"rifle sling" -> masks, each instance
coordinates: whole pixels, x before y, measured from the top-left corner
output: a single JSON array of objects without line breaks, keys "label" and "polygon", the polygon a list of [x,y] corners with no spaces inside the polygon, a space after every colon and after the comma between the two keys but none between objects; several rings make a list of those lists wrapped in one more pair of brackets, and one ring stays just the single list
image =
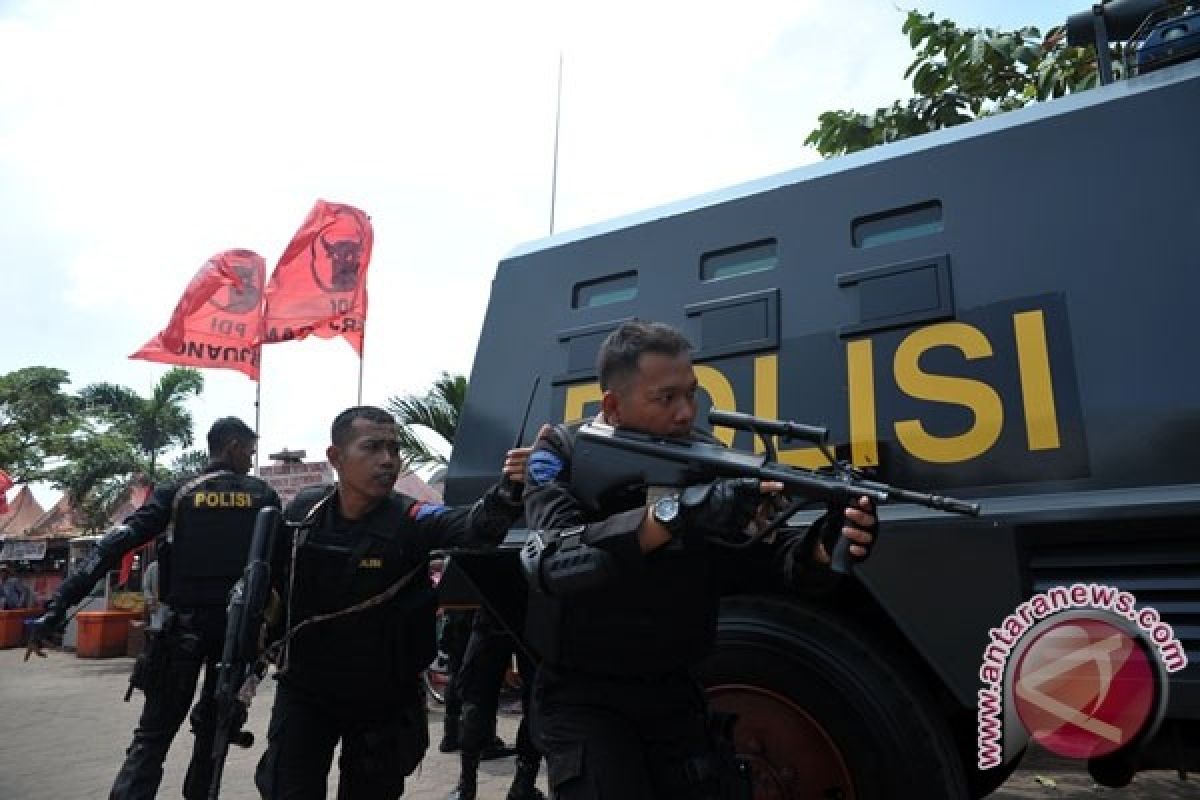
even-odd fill
[{"label": "rifle sling", "polygon": [[[388,602],[414,578],[426,565],[422,562],[404,575],[385,590],[365,600],[346,608],[308,618],[286,632],[284,636],[269,647],[260,660],[271,661],[294,636],[309,626],[368,610]],[[279,670],[280,674],[286,672],[286,665]]]}]

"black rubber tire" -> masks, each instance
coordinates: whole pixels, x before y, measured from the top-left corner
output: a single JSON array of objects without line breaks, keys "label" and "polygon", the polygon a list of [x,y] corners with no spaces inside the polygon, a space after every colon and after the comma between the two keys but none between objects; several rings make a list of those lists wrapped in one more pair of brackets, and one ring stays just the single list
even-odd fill
[{"label": "black rubber tire", "polygon": [[[793,797],[839,796],[859,800],[906,797],[928,800],[959,800],[970,796],[964,766],[948,724],[929,695],[902,662],[827,609],[810,608],[791,598],[735,597],[723,601],[716,651],[703,663],[700,678],[706,687],[738,684],[764,688],[800,707],[822,728],[841,755],[852,782],[849,792],[830,791],[829,787],[807,786]],[[778,795],[758,788],[758,796]]]}]

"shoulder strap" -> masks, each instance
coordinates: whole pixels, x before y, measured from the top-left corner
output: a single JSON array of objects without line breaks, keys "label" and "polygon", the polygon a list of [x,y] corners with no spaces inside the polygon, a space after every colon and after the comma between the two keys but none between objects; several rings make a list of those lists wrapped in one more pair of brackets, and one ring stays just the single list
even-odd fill
[{"label": "shoulder strap", "polygon": [[576,432],[581,425],[585,424],[586,420],[571,424],[559,423],[552,426],[547,438],[557,447],[564,458],[570,460],[573,453],[574,442]]},{"label": "shoulder strap", "polygon": [[228,470],[217,470],[217,471],[202,473],[182,483],[177,489],[172,500],[170,517],[166,531],[166,542],[172,542],[177,510],[184,495],[211,479],[234,474]]}]

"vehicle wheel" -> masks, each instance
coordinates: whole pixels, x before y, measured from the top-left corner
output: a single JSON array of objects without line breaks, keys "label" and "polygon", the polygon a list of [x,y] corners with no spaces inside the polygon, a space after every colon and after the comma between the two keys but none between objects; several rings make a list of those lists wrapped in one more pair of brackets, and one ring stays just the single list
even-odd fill
[{"label": "vehicle wheel", "polygon": [[909,677],[901,662],[826,610],[807,607],[787,599],[736,597],[723,602],[716,650],[703,664],[700,676],[714,709],[738,714],[735,736],[737,751],[751,761],[755,800],[827,800],[873,800],[877,798],[918,797],[928,800],[958,800],[969,796],[963,765],[947,723],[923,688]]}]

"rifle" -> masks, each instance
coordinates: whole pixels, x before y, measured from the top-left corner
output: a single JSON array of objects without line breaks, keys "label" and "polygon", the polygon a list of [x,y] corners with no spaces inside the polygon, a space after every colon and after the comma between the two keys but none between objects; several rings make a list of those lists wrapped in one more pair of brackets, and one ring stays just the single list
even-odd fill
[{"label": "rifle", "polygon": [[242,577],[230,592],[224,641],[215,694],[216,710],[216,727],[212,755],[214,767],[208,795],[209,800],[218,800],[225,761],[231,744],[246,748],[253,745],[254,735],[243,729],[255,691],[266,670],[266,663],[259,658],[259,637],[270,592],[270,559],[281,517],[280,509],[267,507],[260,510],[256,518],[248,559]]},{"label": "rifle", "polygon": [[[867,479],[856,467],[834,458],[827,445],[827,428],[713,409],[709,415],[710,424],[753,432],[762,440],[766,453],[756,454],[704,442],[657,436],[619,429],[595,422],[583,425],[577,432],[571,466],[571,493],[596,512],[605,506],[610,495],[636,485],[681,488],[722,478],[749,478],[783,483],[784,493],[797,498],[780,511],[764,529],[738,543],[718,542],[728,547],[745,548],[778,530],[796,512],[813,501],[849,505],[866,495],[878,504],[901,502],[917,504],[940,511],[977,516],[981,510],[978,504],[940,495],[916,492]],[[779,463],[773,440],[774,435],[785,441],[801,440],[816,444],[831,464],[827,469],[812,470]],[[850,568],[849,540],[840,536],[831,557],[833,570],[844,574]]]}]

